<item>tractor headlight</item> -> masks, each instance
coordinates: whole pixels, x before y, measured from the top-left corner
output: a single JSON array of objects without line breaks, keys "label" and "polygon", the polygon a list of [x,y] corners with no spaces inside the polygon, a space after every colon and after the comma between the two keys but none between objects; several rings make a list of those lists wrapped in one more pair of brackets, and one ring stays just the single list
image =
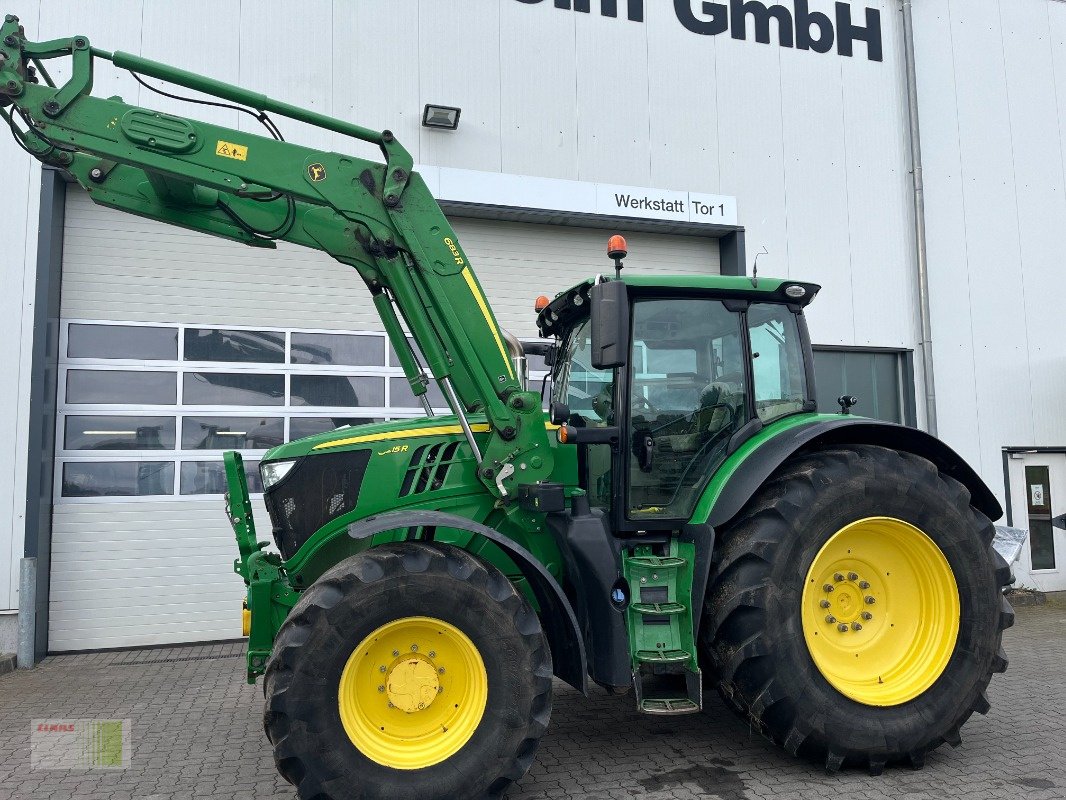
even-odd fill
[{"label": "tractor headlight", "polygon": [[291,470],[297,461],[288,459],[287,461],[280,461],[264,463],[260,464],[260,470],[264,489],[268,490],[274,485],[284,478]]}]

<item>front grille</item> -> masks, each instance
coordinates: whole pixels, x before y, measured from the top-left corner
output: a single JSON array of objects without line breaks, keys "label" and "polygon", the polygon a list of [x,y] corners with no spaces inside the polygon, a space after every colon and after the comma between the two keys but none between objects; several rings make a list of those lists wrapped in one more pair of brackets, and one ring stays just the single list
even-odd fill
[{"label": "front grille", "polygon": [[271,518],[275,541],[283,558],[290,559],[308,538],[330,521],[354,509],[357,503],[360,489],[371,453],[370,449],[308,456],[300,460],[283,480],[264,494],[265,503]]}]

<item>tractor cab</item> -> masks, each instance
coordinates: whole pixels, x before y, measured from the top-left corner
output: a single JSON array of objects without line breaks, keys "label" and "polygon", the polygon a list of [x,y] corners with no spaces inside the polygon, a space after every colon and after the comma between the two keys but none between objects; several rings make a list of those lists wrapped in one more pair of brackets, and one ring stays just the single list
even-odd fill
[{"label": "tractor cab", "polygon": [[578,444],[581,481],[592,505],[606,511],[616,532],[668,528],[688,519],[708,480],[731,453],[765,425],[786,416],[815,410],[813,362],[803,311],[820,287],[793,281],[717,276],[666,277],[635,276],[615,280],[592,279],[562,293],[540,311],[538,322],[542,335],[556,338],[550,412],[562,442]]}]

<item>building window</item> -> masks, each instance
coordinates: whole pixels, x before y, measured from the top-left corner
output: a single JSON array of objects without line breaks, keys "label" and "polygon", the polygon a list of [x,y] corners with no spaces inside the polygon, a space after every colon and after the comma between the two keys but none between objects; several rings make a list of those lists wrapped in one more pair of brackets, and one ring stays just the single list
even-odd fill
[{"label": "building window", "polygon": [[896,350],[828,347],[815,345],[814,350],[818,412],[833,413],[841,411],[837,399],[843,395],[852,395],[859,399],[853,414],[901,424],[915,425],[913,369],[910,352]]},{"label": "building window", "polygon": [[[224,450],[242,451],[251,492],[262,492],[257,463],[267,450],[288,441],[349,426],[424,415],[383,332],[345,332],[196,325],[190,326],[68,320],[62,325],[56,483],[57,502],[98,502],[194,498],[224,493],[225,481],[221,455]],[[438,388],[432,383],[428,397],[437,413],[450,413]]]}]

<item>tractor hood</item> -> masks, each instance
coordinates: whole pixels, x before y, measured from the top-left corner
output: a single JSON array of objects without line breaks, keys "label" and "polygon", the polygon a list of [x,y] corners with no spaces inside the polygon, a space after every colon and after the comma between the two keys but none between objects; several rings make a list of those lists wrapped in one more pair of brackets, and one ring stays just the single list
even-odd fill
[{"label": "tractor hood", "polygon": [[[433,436],[463,435],[456,415],[427,418],[406,419],[355,426],[347,426],[296,440],[271,449],[262,458],[261,463],[266,463],[294,459],[309,455],[376,446],[383,450],[382,443]],[[475,415],[468,418],[475,434],[488,432],[488,427],[482,418]]]}]

